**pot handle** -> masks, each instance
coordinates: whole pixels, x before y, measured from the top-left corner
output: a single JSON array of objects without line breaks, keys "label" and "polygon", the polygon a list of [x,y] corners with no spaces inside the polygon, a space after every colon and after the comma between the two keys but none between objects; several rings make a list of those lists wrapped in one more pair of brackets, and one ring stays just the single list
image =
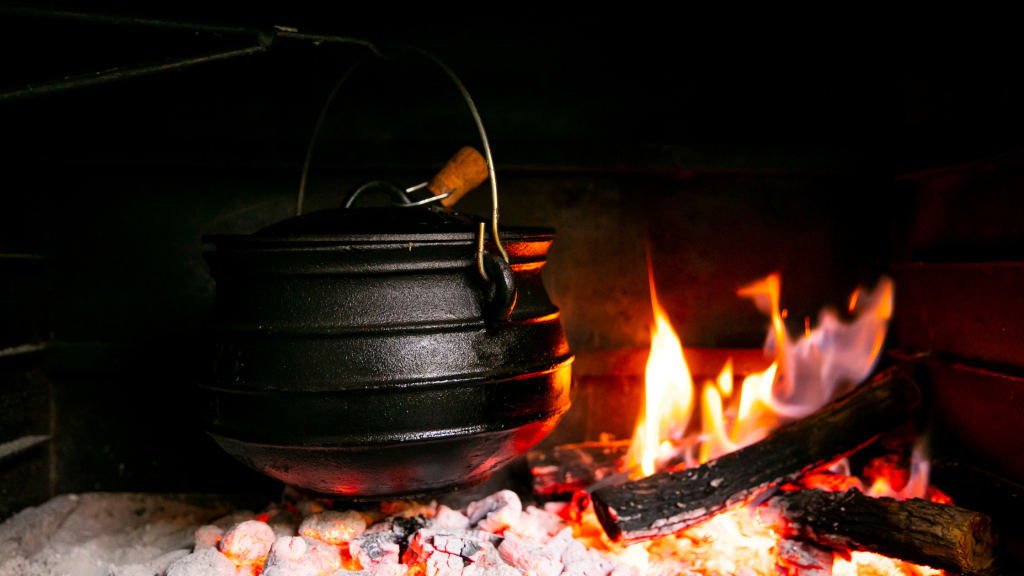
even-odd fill
[{"label": "pot handle", "polygon": [[488,252],[482,256],[482,266],[486,273],[491,287],[487,297],[488,301],[484,307],[484,316],[487,321],[495,323],[507,321],[516,303],[517,295],[515,276],[510,266],[500,255]]},{"label": "pot handle", "polygon": [[[497,181],[489,142],[479,113],[468,91],[455,73],[441,60],[425,50],[412,46],[397,44],[388,46],[389,49],[405,49],[418,54],[440,67],[460,91],[477,127],[484,153],[484,158],[492,195],[491,231],[493,244],[507,264],[510,259],[502,244],[498,228],[499,215]],[[337,82],[328,96],[321,110],[313,131],[304,161],[300,182],[296,210],[296,215],[301,215],[307,178],[315,143],[326,118],[331,105],[342,84],[366,61],[365,57],[351,66]],[[457,200],[457,195],[452,201]],[[486,275],[482,274],[486,280]]]}]

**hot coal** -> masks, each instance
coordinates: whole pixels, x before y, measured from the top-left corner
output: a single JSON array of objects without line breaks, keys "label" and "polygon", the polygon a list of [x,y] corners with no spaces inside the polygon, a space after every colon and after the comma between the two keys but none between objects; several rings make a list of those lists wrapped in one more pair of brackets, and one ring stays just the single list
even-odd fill
[{"label": "hot coal", "polygon": [[787,539],[783,539],[779,541],[778,550],[780,572],[789,576],[832,576],[832,571],[834,559],[834,552],[830,549],[821,547],[813,543],[809,542]]},{"label": "hot coal", "polygon": [[343,512],[328,510],[305,518],[300,525],[298,530],[299,534],[326,542],[333,545],[339,545],[349,541],[363,533],[366,528],[366,520],[358,513],[350,510]]}]

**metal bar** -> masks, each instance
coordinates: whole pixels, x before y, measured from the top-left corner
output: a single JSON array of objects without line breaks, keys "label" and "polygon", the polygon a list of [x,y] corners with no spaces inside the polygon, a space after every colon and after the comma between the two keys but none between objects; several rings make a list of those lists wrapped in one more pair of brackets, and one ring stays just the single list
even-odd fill
[{"label": "metal bar", "polygon": [[175,70],[202,63],[263,52],[267,50],[277,38],[286,38],[319,43],[334,43],[358,45],[367,48],[380,57],[384,57],[377,47],[369,41],[347,37],[301,33],[293,28],[281,26],[262,28],[243,26],[231,26],[84,12],[50,7],[41,7],[11,2],[0,2],[0,14],[28,17],[51,18],[86,22],[148,27],[174,30],[220,34],[255,35],[260,46],[179,59],[168,59],[151,63],[114,69],[31,85],[0,92],[0,103],[38,96],[166,71]]},{"label": "metal bar", "polygon": [[13,347],[2,349],[0,349],[0,358],[24,355],[40,351],[46,349],[48,345],[44,344],[25,344]]},{"label": "metal bar", "polygon": [[262,45],[225,52],[220,52],[185,58],[172,58],[150,63],[118,68],[25,86],[0,92],[0,103],[47,95],[69,90],[103,84],[121,80],[140,77],[160,72],[176,70],[199,64],[265,52],[270,46]]},{"label": "metal bar", "polygon": [[21,260],[44,260],[48,257],[38,254],[8,253],[6,254],[0,254],[0,260],[8,259]]},{"label": "metal bar", "polygon": [[316,44],[323,43],[335,43],[359,45],[368,48],[378,57],[385,57],[376,45],[369,41],[360,39],[338,36],[302,33],[281,27],[277,27],[278,29],[274,32],[275,38],[283,38],[310,41]]},{"label": "metal bar", "polygon": [[238,26],[230,26],[193,22],[133,17],[129,16],[83,12],[65,9],[40,7],[10,2],[0,2],[0,14],[18,16],[63,19],[95,23],[150,27],[186,31],[218,34],[257,35],[270,40],[277,38],[286,38],[321,43],[336,43],[360,45],[369,49],[377,55],[382,56],[376,45],[366,40],[342,36],[301,33],[296,29],[283,26],[266,27]]},{"label": "metal bar", "polygon": [[5,460],[38,445],[51,439],[51,436],[41,435],[34,435],[30,436],[25,436],[12,441],[0,444],[0,461]]},{"label": "metal bar", "polygon": [[143,26],[177,30],[204,32],[219,34],[256,34],[264,30],[256,28],[239,26],[227,26],[189,22],[173,21],[149,18],[139,18],[127,16],[83,12],[65,9],[34,6],[11,2],[0,2],[0,13],[16,16],[50,18],[109,24]]}]

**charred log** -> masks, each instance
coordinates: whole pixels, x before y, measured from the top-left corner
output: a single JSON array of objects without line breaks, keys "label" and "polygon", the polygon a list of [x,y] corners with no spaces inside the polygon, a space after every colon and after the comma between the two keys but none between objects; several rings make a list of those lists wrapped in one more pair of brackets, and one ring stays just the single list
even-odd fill
[{"label": "charred log", "polygon": [[887,370],[857,390],[803,419],[779,428],[762,441],[695,468],[676,472],[659,473],[635,482],[595,491],[593,497],[595,511],[605,530],[611,538],[629,543],[641,541],[677,532],[707,520],[719,513],[749,502],[769,488],[787,483],[810,471],[851,453],[871,442],[881,434],[905,422],[921,404],[921,393],[914,381],[901,371]]},{"label": "charred log", "polygon": [[984,513],[992,519],[994,532],[999,535],[998,555],[1002,564],[1015,564],[1018,571],[1024,574],[1024,526],[1021,521],[1024,516],[1024,486],[971,465],[953,462],[945,462],[932,469],[931,482],[950,496],[959,505]]},{"label": "charred log", "polygon": [[785,538],[803,540],[839,550],[867,551],[918,564],[962,574],[987,574],[992,567],[994,559],[993,542],[989,516],[955,506],[935,503],[920,499],[900,501],[890,498],[871,498],[856,490],[845,492],[828,492],[820,490],[799,490],[780,493],[758,508],[759,520]]}]

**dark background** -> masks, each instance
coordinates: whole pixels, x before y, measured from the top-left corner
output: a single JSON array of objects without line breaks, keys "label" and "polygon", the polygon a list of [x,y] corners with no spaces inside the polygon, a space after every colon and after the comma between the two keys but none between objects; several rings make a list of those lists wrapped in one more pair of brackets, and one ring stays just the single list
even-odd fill
[{"label": "dark background", "polygon": [[[660,295],[686,346],[759,347],[767,322],[748,302],[733,296],[737,287],[773,271],[783,272],[783,299],[793,331],[827,305],[842,307],[853,288],[936,246],[1011,245],[1022,237],[1017,220],[1020,148],[1024,147],[1024,84],[1019,39],[983,25],[946,29],[875,15],[840,26],[824,14],[815,25],[751,18],[742,26],[729,15],[611,10],[413,9],[397,5],[331,8],[293,3],[273,8],[86,2],[74,8],[231,24],[276,25],[422,47],[437,55],[459,74],[476,101],[491,139],[501,192],[503,222],[558,228],[544,279],[575,351],[644,347],[650,320],[644,249],[648,242]],[[248,233],[293,215],[301,165],[322,103],[341,74],[369,51],[360,47],[281,40],[267,53],[37,99],[0,104],[4,148],[0,166],[0,443],[31,434],[50,436],[49,442],[0,462],[0,518],[54,494],[89,490],[270,491],[278,487],[230,460],[196,427],[188,400],[195,367],[192,346],[216,293],[200,253],[205,233]],[[356,184],[381,177],[407,186],[428,179],[458,147],[479,142],[469,114],[454,87],[436,67],[395,47],[392,61],[369,60],[341,90],[316,146],[305,211],[336,205]],[[160,59],[254,45],[253,38],[6,16],[0,89]],[[967,201],[976,191],[956,184],[934,192],[935,169],[952,166],[986,170],[993,162],[1011,172],[980,201]],[[458,209],[483,214],[489,210],[488,194],[478,189]],[[988,33],[980,44],[965,28]]]}]

